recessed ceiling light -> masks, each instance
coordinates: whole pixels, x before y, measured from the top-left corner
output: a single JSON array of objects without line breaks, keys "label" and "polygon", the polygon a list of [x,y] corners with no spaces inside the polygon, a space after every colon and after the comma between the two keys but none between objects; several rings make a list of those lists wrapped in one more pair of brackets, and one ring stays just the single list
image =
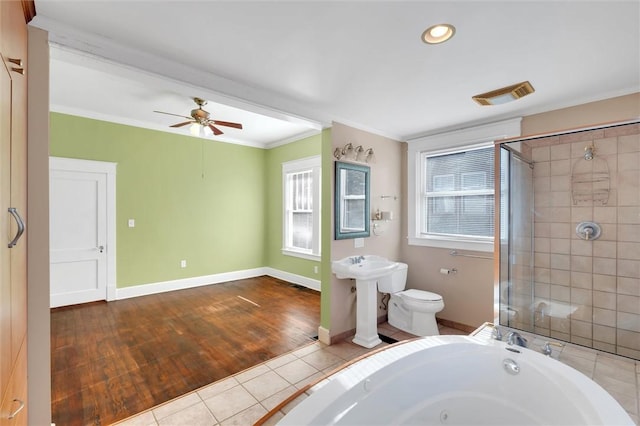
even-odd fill
[{"label": "recessed ceiling light", "polygon": [[437,44],[442,43],[450,39],[455,33],[455,26],[448,24],[438,24],[430,27],[425,30],[422,34],[422,39],[425,43],[430,44]]},{"label": "recessed ceiling light", "polygon": [[484,106],[489,105],[497,105],[502,104],[516,100],[534,92],[535,90],[528,80],[517,84],[516,84],[474,96],[471,98],[479,104]]}]

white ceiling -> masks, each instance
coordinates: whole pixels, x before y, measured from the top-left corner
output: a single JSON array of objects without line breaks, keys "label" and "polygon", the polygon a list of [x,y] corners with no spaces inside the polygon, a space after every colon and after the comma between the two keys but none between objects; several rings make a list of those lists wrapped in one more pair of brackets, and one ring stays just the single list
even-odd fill
[{"label": "white ceiling", "polygon": [[[336,121],[400,140],[555,109],[640,91],[640,0],[622,1],[395,1],[134,1],[128,0],[92,1],[35,0],[37,16],[31,24],[49,30],[52,43],[51,92],[52,109],[164,130],[181,118],[152,113],[157,110],[187,115],[194,106],[191,97],[205,97],[214,120],[243,122],[245,130],[223,128],[228,141],[268,147],[313,132]],[[529,79],[536,93],[515,102],[482,108],[471,100],[471,96]],[[456,27],[455,37],[445,44],[432,46],[421,43],[420,34],[431,24],[449,22]]]}]

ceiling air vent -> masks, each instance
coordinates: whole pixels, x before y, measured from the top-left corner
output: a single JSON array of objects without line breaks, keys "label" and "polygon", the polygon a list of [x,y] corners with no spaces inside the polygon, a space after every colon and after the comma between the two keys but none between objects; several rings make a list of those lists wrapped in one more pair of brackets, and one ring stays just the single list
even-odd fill
[{"label": "ceiling air vent", "polygon": [[536,91],[528,81],[524,81],[516,84],[481,94],[473,96],[472,99],[481,105],[497,105],[502,104],[519,99]]}]

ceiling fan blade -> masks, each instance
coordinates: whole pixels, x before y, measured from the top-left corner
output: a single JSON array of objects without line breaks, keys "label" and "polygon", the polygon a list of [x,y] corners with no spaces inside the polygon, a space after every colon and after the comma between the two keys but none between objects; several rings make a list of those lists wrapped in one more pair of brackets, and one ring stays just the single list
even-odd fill
[{"label": "ceiling fan blade", "polygon": [[223,132],[214,126],[210,123],[209,122],[208,126],[212,131],[214,135],[218,135],[223,134]]},{"label": "ceiling fan blade", "polygon": [[163,114],[175,116],[189,119],[193,119],[191,118],[193,117],[187,116],[176,114],[166,112],[158,111],[154,111],[154,112]]},{"label": "ceiling fan blade", "polygon": [[230,122],[214,120],[211,120],[214,124],[224,126],[240,129],[244,128],[243,127],[242,124]]},{"label": "ceiling fan blade", "polygon": [[189,124],[194,123],[196,122],[192,120],[190,121],[184,122],[172,125],[169,127],[176,128],[181,127],[186,125]]}]

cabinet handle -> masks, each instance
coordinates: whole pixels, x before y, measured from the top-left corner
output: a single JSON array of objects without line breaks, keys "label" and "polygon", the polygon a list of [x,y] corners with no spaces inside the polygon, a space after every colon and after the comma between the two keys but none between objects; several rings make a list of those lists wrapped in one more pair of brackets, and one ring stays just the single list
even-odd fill
[{"label": "cabinet handle", "polygon": [[24,68],[20,68],[12,67],[11,69],[12,71],[17,73],[21,75],[24,75]]},{"label": "cabinet handle", "polygon": [[12,402],[18,402],[19,404],[18,408],[10,414],[7,418],[8,420],[12,420],[14,418],[24,409],[25,405],[24,401],[16,398],[12,400],[14,401]]},{"label": "cabinet handle", "polygon": [[18,226],[18,229],[16,234],[12,241],[8,244],[8,248],[12,248],[15,246],[25,230],[25,225],[16,208],[11,207],[7,210],[13,217],[15,219]]},{"label": "cabinet handle", "polygon": [[22,60],[18,58],[8,58],[8,61],[13,64],[17,65],[18,67],[22,67]]}]

